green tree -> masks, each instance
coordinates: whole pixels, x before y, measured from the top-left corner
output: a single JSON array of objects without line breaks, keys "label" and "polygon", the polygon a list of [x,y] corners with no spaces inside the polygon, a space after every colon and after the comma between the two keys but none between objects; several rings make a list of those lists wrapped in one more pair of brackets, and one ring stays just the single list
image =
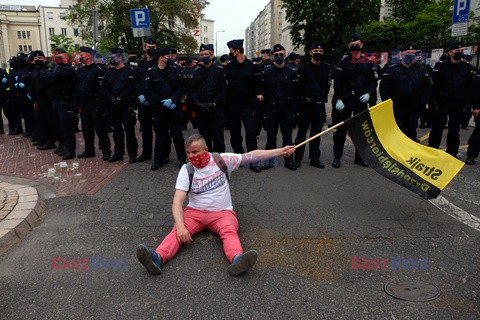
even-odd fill
[{"label": "green tree", "polygon": [[50,49],[52,53],[56,48],[60,48],[64,49],[67,53],[71,54],[73,52],[78,49],[74,43],[73,39],[62,34],[58,34],[60,35],[50,35],[49,39],[51,42]]},{"label": "green tree", "polygon": [[415,0],[386,0],[386,5],[389,9],[388,11],[389,17],[385,20],[389,20],[389,19],[404,23],[409,22],[415,20],[416,15],[425,8],[425,6],[430,4],[435,3],[435,0],[425,0],[421,1]]},{"label": "green tree", "polygon": [[387,49],[393,49],[406,42],[405,29],[405,25],[401,23],[394,20],[388,20],[384,22],[374,21],[359,28],[359,31],[363,38],[365,45],[365,49],[369,51],[374,51]]},{"label": "green tree", "polygon": [[198,25],[195,15],[208,5],[207,0],[128,0],[124,1],[104,0],[82,0],[75,4],[66,18],[71,23],[79,26],[80,35],[89,43],[93,45],[93,24],[92,11],[97,9],[99,18],[99,50],[104,51],[113,46],[118,46],[126,50],[138,50],[142,44],[142,39],[133,37],[130,18],[130,8],[149,8],[152,37],[156,38],[160,47],[168,45],[178,49],[182,52],[189,52],[195,50],[193,47],[194,39],[190,31]]},{"label": "green tree", "polygon": [[358,27],[366,23],[379,20],[380,0],[353,0],[349,1],[333,0],[283,0],[283,7],[286,12],[286,18],[288,22],[292,24],[291,36],[294,44],[297,48],[304,46],[307,52],[310,44],[314,41],[322,41],[327,50],[332,50],[337,53],[346,50],[347,43],[349,35],[358,31]]}]

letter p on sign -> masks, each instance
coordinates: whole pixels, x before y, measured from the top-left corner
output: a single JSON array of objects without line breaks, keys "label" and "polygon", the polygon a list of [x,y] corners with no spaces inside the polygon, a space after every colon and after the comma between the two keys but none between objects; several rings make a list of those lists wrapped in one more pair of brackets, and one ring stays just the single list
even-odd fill
[{"label": "letter p on sign", "polygon": [[133,28],[149,28],[150,26],[149,16],[149,12],[147,8],[140,8],[136,9],[131,9],[130,12],[132,27]]}]

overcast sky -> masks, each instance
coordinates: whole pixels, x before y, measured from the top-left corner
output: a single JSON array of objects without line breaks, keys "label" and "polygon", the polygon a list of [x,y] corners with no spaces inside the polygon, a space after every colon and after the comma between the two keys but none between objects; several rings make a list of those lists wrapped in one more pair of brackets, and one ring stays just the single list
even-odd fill
[{"label": "overcast sky", "polygon": [[[244,0],[240,1],[226,0],[209,0],[210,4],[204,11],[205,17],[209,19],[215,20],[215,31],[223,30],[226,32],[219,32],[215,34],[218,36],[218,54],[226,53],[227,50],[226,43],[233,39],[244,39],[245,35],[245,30],[270,0]],[[0,4],[25,5],[33,5],[36,7],[39,5],[45,6],[58,7],[61,0],[35,0],[31,1],[25,0],[0,0]]]}]

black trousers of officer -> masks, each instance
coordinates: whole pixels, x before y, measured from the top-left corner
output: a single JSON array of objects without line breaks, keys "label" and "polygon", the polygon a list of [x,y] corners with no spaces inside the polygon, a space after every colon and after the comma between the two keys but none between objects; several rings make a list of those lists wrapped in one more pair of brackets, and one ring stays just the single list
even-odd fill
[{"label": "black trousers of officer", "polygon": [[230,105],[226,111],[226,117],[231,137],[230,140],[233,151],[241,154],[246,152],[243,147],[242,126],[242,121],[245,128],[245,131],[247,152],[252,151],[257,149],[257,143],[255,122],[256,106],[241,106]]},{"label": "black trousers of officer", "polygon": [[[354,97],[353,100],[347,100],[343,101],[345,107],[341,112],[335,108],[335,102],[333,103],[332,114],[332,126],[346,120],[352,116],[352,114],[355,115],[367,109],[367,104],[363,104],[358,101],[358,98]],[[347,130],[346,125],[341,125],[343,126],[338,127],[333,135],[334,149],[334,158],[340,159],[343,155],[344,146],[346,138]],[[359,153],[355,149],[355,159],[361,160],[362,159]]]},{"label": "black trousers of officer", "polygon": [[25,132],[28,133],[32,133],[34,130],[34,115],[33,102],[27,98],[26,94],[19,94],[17,98],[19,106],[20,106],[21,116],[24,120],[25,128]]},{"label": "black trousers of officer", "polygon": [[480,116],[474,119],[475,123],[475,128],[472,133],[468,141],[468,145],[467,156],[475,158],[478,157],[480,150]]},{"label": "black trousers of officer", "polygon": [[[290,103],[286,102],[282,104],[278,104],[274,105],[267,102],[266,105],[264,123],[264,127],[267,133],[267,142],[265,148],[267,150],[269,150],[277,148],[277,143],[276,143],[279,126],[282,136],[282,146],[293,145],[292,137],[293,125],[294,127],[293,113],[294,111]],[[292,157],[288,158],[285,158],[285,162],[289,162],[293,161]]]},{"label": "black trousers of officer", "polygon": [[99,139],[99,149],[105,152],[110,152],[111,146],[107,130],[107,114],[105,108],[99,106],[99,102],[93,98],[87,102],[80,102],[79,106],[81,111],[82,132],[85,143],[85,153],[94,155],[95,151],[94,141],[95,131]]},{"label": "black trousers of officer", "polygon": [[135,133],[136,115],[133,109],[124,104],[120,105],[110,105],[109,113],[110,119],[113,129],[114,151],[114,155],[123,156],[125,151],[125,137],[126,139],[126,146],[130,159],[135,159],[137,155],[138,144]]},{"label": "black trousers of officer", "polygon": [[146,105],[140,105],[138,109],[138,117],[142,131],[142,150],[143,148],[142,154],[146,156],[152,156],[153,132],[153,124],[152,120],[153,116],[152,105],[144,106]]},{"label": "black trousers of officer", "polygon": [[4,124],[3,120],[2,111],[3,109],[3,113],[7,118],[8,120],[8,112],[5,107],[7,104],[7,99],[9,99],[5,96],[0,96],[0,134],[1,134],[5,133],[4,128]]},{"label": "black trousers of officer", "polygon": [[48,132],[48,136],[53,136],[53,142],[58,141],[62,146],[64,142],[63,139],[63,135],[61,131],[60,119],[59,116],[58,111],[55,107],[52,102],[48,101],[48,103],[44,104],[45,108],[44,107],[47,122],[44,122],[44,131]]},{"label": "black trousers of officer", "polygon": [[439,148],[442,138],[444,128],[448,124],[448,132],[446,141],[447,145],[446,152],[454,156],[457,156],[460,142],[459,136],[460,126],[462,121],[463,115],[464,102],[458,99],[449,98],[445,98],[440,101],[438,101],[439,107],[438,115],[434,118],[429,138],[429,146],[435,148]]},{"label": "black trousers of officer", "polygon": [[23,133],[23,129],[21,115],[21,102],[20,104],[21,99],[19,99],[16,93],[14,93],[11,98],[10,103],[7,104],[9,119],[8,117],[9,123],[9,132]]},{"label": "black trousers of officer", "polygon": [[[311,101],[307,103],[301,103],[299,106],[298,131],[295,141],[295,146],[306,140],[307,131],[310,127],[310,138],[321,132],[322,129],[326,121],[326,116],[325,103],[321,101]],[[321,152],[320,149],[320,143],[321,139],[317,138],[309,142],[309,159],[313,161],[319,161]],[[303,158],[305,150],[305,146],[301,146],[296,150],[294,158],[296,162],[300,162]]]},{"label": "black trousers of officer", "polygon": [[209,111],[201,110],[197,110],[196,114],[197,116],[197,123],[199,132],[205,139],[210,152],[216,152],[221,153],[225,152],[224,134],[224,130],[226,122],[224,112],[222,108],[217,106],[218,107],[212,107]]},{"label": "black trousers of officer", "polygon": [[77,118],[77,114],[74,107],[72,103],[67,101],[61,100],[53,100],[52,103],[54,110],[56,110],[59,121],[61,134],[64,148],[67,156],[76,155],[76,140],[75,131]]},{"label": "black trousers of officer", "polygon": [[421,109],[415,107],[415,104],[408,105],[406,104],[399,104],[394,102],[393,105],[394,116],[398,126],[402,132],[412,140],[417,141],[417,133],[416,129],[418,125],[418,120],[421,114]]},{"label": "black trousers of officer", "polygon": [[54,144],[57,139],[56,138],[54,133],[54,129],[53,110],[50,100],[46,99],[47,98],[37,99],[36,103],[38,108],[37,117],[36,121],[38,121],[40,130],[40,140],[41,144]]},{"label": "black trousers of officer", "polygon": [[184,140],[181,128],[181,111],[178,107],[173,110],[168,109],[162,106],[153,106],[153,128],[155,132],[155,140],[154,163],[159,164],[163,163],[164,159],[168,158],[171,148],[171,143],[172,137],[178,159],[180,163],[185,163],[187,158],[185,149]]}]

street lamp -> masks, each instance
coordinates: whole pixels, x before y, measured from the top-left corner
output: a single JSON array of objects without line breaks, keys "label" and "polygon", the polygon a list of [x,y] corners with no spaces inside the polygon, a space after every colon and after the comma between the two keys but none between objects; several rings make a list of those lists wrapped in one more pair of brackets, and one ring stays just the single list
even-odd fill
[{"label": "street lamp", "polygon": [[218,44],[218,38],[217,34],[220,32],[225,32],[225,30],[219,30],[215,32],[215,52],[217,56],[218,54],[218,47],[217,42]]}]

